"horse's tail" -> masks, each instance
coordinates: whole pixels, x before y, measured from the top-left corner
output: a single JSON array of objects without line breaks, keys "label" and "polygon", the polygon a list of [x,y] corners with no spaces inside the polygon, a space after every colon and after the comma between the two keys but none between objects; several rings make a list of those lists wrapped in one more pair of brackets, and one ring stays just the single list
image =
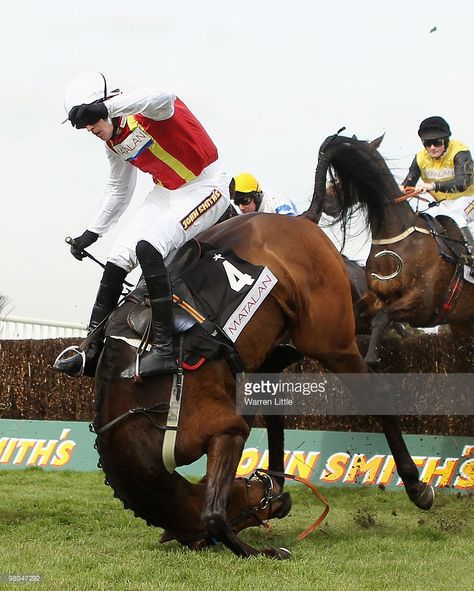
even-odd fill
[{"label": "horse's tail", "polygon": [[319,150],[317,166],[316,166],[312,199],[309,208],[301,215],[318,224],[324,209],[326,194],[327,173],[331,165],[331,155],[328,148],[331,144],[345,128],[343,127],[335,134],[326,138]]},{"label": "horse's tail", "polygon": [[308,209],[303,215],[318,224],[325,204],[327,194],[326,187],[328,170],[333,184],[333,194],[337,200],[340,213],[338,219],[341,223],[344,231],[349,219],[354,212],[353,208],[359,204],[366,205],[367,221],[374,230],[383,223],[385,213],[384,208],[387,202],[392,201],[400,192],[397,184],[385,161],[377,150],[384,136],[370,142],[362,141],[355,137],[346,137],[335,134],[326,139],[321,146],[315,174],[315,183],[312,201]]}]

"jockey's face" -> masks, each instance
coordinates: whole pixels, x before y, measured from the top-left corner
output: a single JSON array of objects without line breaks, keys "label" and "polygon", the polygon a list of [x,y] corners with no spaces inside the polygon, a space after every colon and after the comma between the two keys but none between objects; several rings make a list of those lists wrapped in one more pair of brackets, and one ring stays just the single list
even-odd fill
[{"label": "jockey's face", "polygon": [[109,120],[101,119],[92,125],[87,125],[86,128],[89,132],[92,132],[95,136],[104,141],[109,141],[112,137],[114,132],[114,128],[113,123]]},{"label": "jockey's face", "polygon": [[444,154],[445,150],[445,141],[443,137],[438,139],[428,140],[423,140],[423,144],[428,153],[431,158],[436,159],[440,158]]},{"label": "jockey's face", "polygon": [[248,213],[252,213],[256,211],[256,204],[254,200],[253,199],[247,204],[239,204],[239,208],[241,213],[244,214]]},{"label": "jockey's face", "polygon": [[235,203],[239,208],[242,214],[255,212],[257,209],[255,201],[251,193],[244,193],[236,192],[233,197]]}]

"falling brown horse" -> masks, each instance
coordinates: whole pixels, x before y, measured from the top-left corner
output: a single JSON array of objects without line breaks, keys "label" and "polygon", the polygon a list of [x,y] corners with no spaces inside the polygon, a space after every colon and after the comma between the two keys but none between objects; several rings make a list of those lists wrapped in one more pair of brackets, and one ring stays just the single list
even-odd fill
[{"label": "falling brown horse", "polygon": [[369,142],[337,135],[326,138],[321,148],[315,179],[315,187],[312,205],[320,214],[327,198],[326,185],[328,174],[336,181],[332,185],[332,198],[336,200],[340,220],[346,224],[354,206],[364,206],[372,235],[371,249],[366,265],[368,290],[360,306],[365,309],[365,315],[373,318],[373,330],[369,353],[371,360],[376,358],[375,349],[381,333],[391,321],[406,322],[415,327],[427,327],[445,323],[450,324],[453,331],[471,335],[474,321],[474,286],[462,280],[462,264],[456,264],[441,256],[438,241],[444,239],[449,251],[449,245],[462,249],[462,236],[454,222],[448,218],[443,218],[443,224],[433,225],[414,211],[401,191],[385,161],[377,150],[383,138]]},{"label": "falling brown horse", "polygon": [[[207,454],[206,478],[193,485],[176,472],[169,473],[163,465],[162,448],[164,435],[162,406],[169,401],[172,376],[154,377],[140,384],[118,378],[121,372],[133,361],[134,351],[124,341],[107,338],[96,376],[97,413],[94,425],[99,433],[97,443],[101,463],[108,481],[124,504],[149,523],[165,529],[165,539],[173,538],[192,547],[219,541],[238,555],[244,557],[261,553],[280,559],[289,557],[288,551],[276,548],[257,550],[241,540],[236,531],[271,517],[283,517],[288,510],[288,498],[282,494],[283,481],[281,477],[272,477],[270,489],[261,481],[246,483],[235,479],[236,470],[250,429],[249,421],[236,412],[236,386],[234,376],[225,360],[208,361],[194,372],[185,371],[182,404],[176,438],[175,458],[177,466],[184,466]],[[216,225],[201,236],[202,240],[218,248],[231,248],[239,257],[257,265],[267,266],[279,281],[237,339],[236,345],[247,372],[257,372],[268,363],[275,345],[289,337],[300,353],[319,361],[330,371],[340,374],[355,373],[367,379],[367,391],[369,395],[368,369],[356,346],[350,287],[341,256],[315,223],[318,211],[309,210],[303,216],[291,217],[272,214],[247,214]],[[408,496],[419,508],[428,509],[433,501],[433,489],[420,481],[418,471],[408,452],[395,417],[387,416],[380,420]],[[283,427],[281,417],[270,429],[270,469],[281,472],[283,468]]]}]

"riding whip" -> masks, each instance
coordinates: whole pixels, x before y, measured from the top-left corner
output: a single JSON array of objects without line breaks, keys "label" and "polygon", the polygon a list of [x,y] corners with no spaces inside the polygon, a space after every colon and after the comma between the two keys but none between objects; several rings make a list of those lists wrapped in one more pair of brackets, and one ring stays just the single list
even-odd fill
[{"label": "riding whip", "polygon": [[[81,253],[88,258],[95,262],[101,267],[105,270],[105,264],[104,264],[84,249],[81,249]],[[75,245],[75,240],[69,236],[65,237],[65,242],[70,245],[73,246]],[[129,287],[134,287],[132,283],[125,281],[124,280],[124,284]]]}]

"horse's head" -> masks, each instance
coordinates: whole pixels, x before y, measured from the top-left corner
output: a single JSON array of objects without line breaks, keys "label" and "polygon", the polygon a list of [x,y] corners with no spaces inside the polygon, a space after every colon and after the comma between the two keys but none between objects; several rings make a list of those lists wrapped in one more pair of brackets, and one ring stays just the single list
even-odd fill
[{"label": "horse's head", "polygon": [[333,179],[327,184],[326,191],[322,212],[328,216],[334,218],[338,218],[341,212],[341,206],[339,200],[339,189],[338,185],[337,180]]},{"label": "horse's head", "polygon": [[235,531],[241,531],[246,528],[259,525],[273,518],[284,518],[291,509],[291,498],[289,493],[283,492],[281,487],[274,478],[264,472],[257,471],[250,479],[242,478],[236,478],[233,484],[229,509],[229,518]]}]

